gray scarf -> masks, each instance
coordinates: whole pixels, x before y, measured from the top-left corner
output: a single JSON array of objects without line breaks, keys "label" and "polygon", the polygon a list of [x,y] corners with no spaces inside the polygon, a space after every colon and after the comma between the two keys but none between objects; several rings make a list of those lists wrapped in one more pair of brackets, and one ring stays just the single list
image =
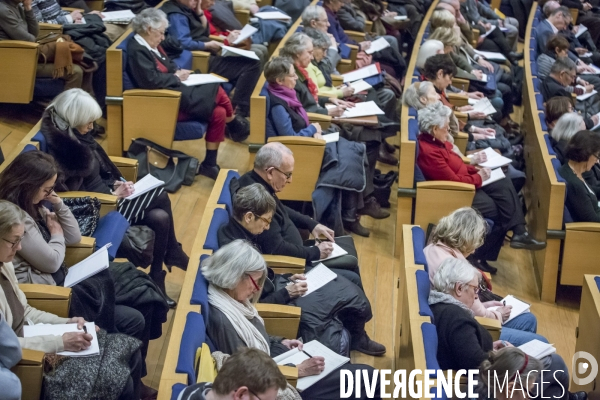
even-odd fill
[{"label": "gray scarf", "polygon": [[429,305],[440,303],[450,304],[458,306],[467,311],[468,311],[471,316],[474,317],[474,312],[468,307],[463,303],[458,300],[449,294],[441,292],[434,290],[430,290],[428,301]]}]

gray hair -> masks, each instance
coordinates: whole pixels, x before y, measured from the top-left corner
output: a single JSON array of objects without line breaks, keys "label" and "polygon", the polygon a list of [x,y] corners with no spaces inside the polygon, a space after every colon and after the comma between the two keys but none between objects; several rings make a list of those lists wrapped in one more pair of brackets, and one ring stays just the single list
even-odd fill
[{"label": "gray hair", "polygon": [[571,112],[564,114],[559,118],[551,132],[551,136],[557,141],[564,140],[568,141],[573,136],[582,129],[580,124],[584,121],[582,116],[575,112]]},{"label": "gray hair", "polygon": [[265,276],[267,271],[267,267],[263,257],[250,242],[239,239],[219,248],[213,255],[202,262],[201,269],[203,275],[208,282],[219,288],[232,290],[241,282],[245,274],[256,272],[264,272],[260,282],[264,282]]},{"label": "gray hair", "polygon": [[430,242],[433,244],[440,242],[453,249],[460,251],[463,255],[467,255],[473,252],[483,244],[487,230],[487,224],[480,214],[474,209],[470,207],[464,207],[456,210],[450,214],[441,218],[431,234]]},{"label": "gray hair", "polygon": [[48,108],[52,107],[61,118],[68,123],[69,127],[73,128],[89,124],[89,123],[102,117],[102,110],[94,98],[90,94],[79,88],[74,88],[63,92],[53,99]]},{"label": "gray hair", "polygon": [[[478,376],[481,384],[478,388],[478,393],[481,394],[480,398],[482,398],[491,391],[502,390],[503,383],[491,377],[503,377],[507,376],[511,380],[533,378],[539,376],[540,371],[544,369],[543,363],[539,360],[533,357],[528,357],[522,350],[517,347],[505,347],[495,351],[488,352],[488,358],[481,363]],[[518,372],[520,378],[515,378]]]},{"label": "gray hair", "polygon": [[433,88],[433,84],[429,81],[425,81],[421,82],[416,82],[407,87],[404,92],[402,99],[404,105],[419,110],[426,106],[421,102],[420,98],[427,96],[428,91]]},{"label": "gray hair", "polygon": [[552,0],[543,5],[543,13],[546,18],[548,17],[552,14],[554,10],[558,9],[561,5],[556,1]]},{"label": "gray hair", "polygon": [[300,54],[304,51],[312,44],[310,37],[304,33],[300,32],[295,32],[286,42],[280,51],[279,56],[285,57],[289,57],[294,59]]},{"label": "gray hair", "polygon": [[326,14],[325,10],[322,6],[313,5],[306,7],[301,16],[302,20],[303,27],[309,27],[311,22],[319,19],[323,12]]},{"label": "gray hair", "polygon": [[262,146],[256,154],[254,162],[254,170],[265,170],[271,167],[279,168],[283,161],[283,155],[288,154],[293,155],[292,151],[287,147],[281,143],[277,142],[271,142]]},{"label": "gray hair", "polygon": [[282,80],[289,75],[291,66],[293,65],[293,60],[288,57],[275,57],[268,61],[264,68],[264,72],[265,78],[269,83],[276,83],[278,79]]},{"label": "gray hair", "polygon": [[305,34],[311,38],[314,47],[325,49],[329,48],[331,45],[331,41],[328,35],[324,32],[314,29],[309,29],[305,31]]},{"label": "gray hair", "polygon": [[162,10],[151,8],[147,8],[133,18],[132,23],[132,28],[135,33],[139,34],[143,34],[147,32],[149,28],[155,29],[159,29],[164,26],[166,28],[169,24],[166,14]]},{"label": "gray hair", "polygon": [[455,290],[457,284],[462,287],[466,285],[476,277],[480,280],[481,276],[478,270],[471,265],[468,261],[451,257],[444,260],[435,274],[433,280],[433,284],[436,290],[443,293],[450,294]]},{"label": "gray hair", "polygon": [[269,212],[275,212],[276,206],[276,202],[273,196],[266,190],[264,186],[259,183],[255,183],[240,189],[233,195],[233,215],[236,220],[241,221],[246,213],[251,212],[257,216],[261,216]]},{"label": "gray hair", "polygon": [[439,50],[443,52],[444,48],[444,44],[438,40],[429,39],[424,42],[421,46],[419,50],[417,59],[416,63],[416,67],[420,68],[420,69],[424,68],[425,63],[427,59],[434,55],[438,54]]},{"label": "gray hair", "polygon": [[0,236],[4,237],[12,232],[13,227],[20,225],[24,225],[26,220],[27,216],[26,212],[19,207],[13,203],[5,200],[0,200]]},{"label": "gray hair", "polygon": [[428,105],[427,107],[423,108],[418,111],[418,120],[420,132],[424,132],[432,134],[434,127],[441,127],[449,123],[449,120],[452,112],[451,109],[439,102]]},{"label": "gray hair", "polygon": [[576,64],[571,60],[567,57],[558,57],[552,66],[550,72],[550,74],[559,74],[564,71],[572,71],[576,70]]}]

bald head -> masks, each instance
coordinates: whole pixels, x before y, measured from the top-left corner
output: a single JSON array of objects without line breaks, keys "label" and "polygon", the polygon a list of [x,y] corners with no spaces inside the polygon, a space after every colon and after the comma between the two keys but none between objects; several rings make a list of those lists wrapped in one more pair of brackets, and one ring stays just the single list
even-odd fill
[{"label": "bald head", "polygon": [[543,5],[543,12],[546,18],[548,18],[552,13],[552,12],[560,7],[560,4],[556,1],[552,0]]}]

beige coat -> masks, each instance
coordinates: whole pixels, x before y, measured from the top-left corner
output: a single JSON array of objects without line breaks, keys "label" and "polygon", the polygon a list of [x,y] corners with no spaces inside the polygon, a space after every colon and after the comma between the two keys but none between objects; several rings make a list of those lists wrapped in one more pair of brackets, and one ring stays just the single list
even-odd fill
[{"label": "beige coat", "polygon": [[[59,317],[55,315],[35,309],[27,304],[27,300],[24,293],[19,289],[17,280],[12,263],[0,263],[0,272],[9,280],[25,310],[25,322],[29,320],[36,324],[40,323],[51,324],[62,324],[67,323],[68,319]],[[42,351],[46,353],[54,353],[64,351],[62,336],[52,335],[45,335],[28,338],[18,338],[21,348]],[[0,288],[0,311],[5,317],[8,324],[12,327],[13,317],[12,312],[8,305],[5,293]]]}]

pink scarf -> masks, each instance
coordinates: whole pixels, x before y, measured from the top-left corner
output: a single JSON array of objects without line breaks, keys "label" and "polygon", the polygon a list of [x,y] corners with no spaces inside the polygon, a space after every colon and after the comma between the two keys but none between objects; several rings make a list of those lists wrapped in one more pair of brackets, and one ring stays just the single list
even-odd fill
[{"label": "pink scarf", "polygon": [[290,108],[301,116],[304,120],[307,127],[309,124],[309,122],[307,114],[301,103],[298,99],[295,90],[281,85],[277,83],[269,83],[267,89],[269,93],[277,97],[285,102]]}]

